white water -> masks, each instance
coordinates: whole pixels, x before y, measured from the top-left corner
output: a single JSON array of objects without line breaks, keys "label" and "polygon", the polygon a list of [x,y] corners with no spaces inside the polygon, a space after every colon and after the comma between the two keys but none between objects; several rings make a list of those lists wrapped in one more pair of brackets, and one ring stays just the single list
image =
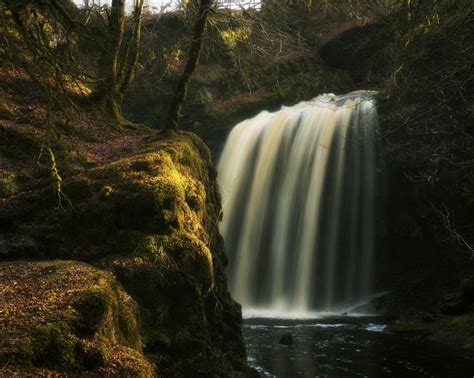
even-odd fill
[{"label": "white water", "polygon": [[374,229],[375,133],[377,126],[377,114],[372,92],[355,92],[344,96],[324,95],[274,113],[264,112],[237,125],[230,134],[218,165],[218,179],[223,198],[224,214],[220,229],[225,241],[230,261],[229,268],[230,289],[235,298],[246,308],[264,309],[270,313],[283,312],[302,314],[318,311],[333,313],[348,303],[366,300],[371,292]]}]

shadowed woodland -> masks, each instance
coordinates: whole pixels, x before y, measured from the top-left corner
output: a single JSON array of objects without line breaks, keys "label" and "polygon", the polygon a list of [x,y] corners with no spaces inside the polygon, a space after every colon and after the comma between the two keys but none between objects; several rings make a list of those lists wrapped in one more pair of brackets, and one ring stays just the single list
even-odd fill
[{"label": "shadowed woodland", "polygon": [[220,376],[259,376],[248,364],[242,332],[241,306],[229,295],[226,271],[229,261],[218,227],[223,212],[215,164],[234,125],[266,109],[272,111],[326,93],[342,94],[362,89],[377,91],[377,196],[374,290],[389,292],[371,304],[377,312],[396,318],[390,332],[426,337],[454,346],[458,354],[474,360],[474,45],[474,3],[469,0],[337,0],[237,2],[205,0],[180,1],[163,8],[143,0],[112,0],[108,2],[59,0],[0,0],[0,376],[67,376],[73,374],[132,376]]}]

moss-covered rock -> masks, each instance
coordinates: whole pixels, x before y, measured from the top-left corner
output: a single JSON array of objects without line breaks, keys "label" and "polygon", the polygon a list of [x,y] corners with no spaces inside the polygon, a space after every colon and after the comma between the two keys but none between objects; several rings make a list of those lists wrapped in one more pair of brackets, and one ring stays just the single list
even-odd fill
[{"label": "moss-covered rock", "polygon": [[[139,305],[142,337],[145,351],[160,357],[155,359],[160,372],[169,376],[187,376],[190,369],[206,376],[213,375],[244,374],[247,370],[245,351],[240,329],[241,317],[240,306],[233,302],[227,290],[225,267],[227,263],[222,240],[217,228],[220,217],[220,197],[215,180],[216,174],[207,147],[195,135],[183,132],[170,135],[157,133],[155,138],[131,155],[63,180],[62,188],[67,199],[59,209],[52,192],[47,188],[40,193],[35,191],[34,207],[18,212],[22,205],[30,200],[29,194],[10,198],[6,207],[0,211],[0,218],[9,219],[13,233],[21,233],[34,240],[39,249],[37,255],[53,258],[82,260],[112,272]],[[114,306],[114,298],[98,288],[77,296],[71,305],[79,312],[70,326],[79,337],[93,337],[103,339],[118,337],[129,341],[133,338],[120,323],[120,310],[112,320],[109,309]],[[7,253],[0,258],[17,259],[16,253]],[[120,335],[105,333],[110,329],[121,329]],[[92,360],[104,360],[103,355],[97,354]],[[129,319],[122,319],[125,325],[135,324]]]},{"label": "moss-covered rock", "polygon": [[[139,333],[137,307],[132,299],[110,273],[79,262],[69,261],[48,261],[46,262],[13,262],[0,264],[0,287],[2,294],[0,305],[0,365],[5,367],[8,371],[27,375],[44,372],[55,374],[59,372],[85,372],[98,374],[103,371],[112,374],[126,373],[132,376],[153,376],[153,369],[141,352],[141,341]],[[130,359],[135,361],[132,365]]]}]

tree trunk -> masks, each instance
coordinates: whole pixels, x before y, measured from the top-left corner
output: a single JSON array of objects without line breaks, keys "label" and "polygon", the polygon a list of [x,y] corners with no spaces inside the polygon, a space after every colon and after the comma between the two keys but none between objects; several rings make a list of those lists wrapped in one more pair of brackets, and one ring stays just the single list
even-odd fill
[{"label": "tree trunk", "polygon": [[117,120],[121,119],[120,104],[120,95],[117,83],[118,75],[118,63],[121,45],[124,32],[125,14],[125,0],[112,0],[111,8],[108,23],[108,39],[107,44],[101,55],[99,66],[99,83],[93,95],[96,99],[103,102],[107,111]]},{"label": "tree trunk", "polygon": [[198,18],[194,27],[193,37],[189,53],[189,57],[177,88],[175,96],[172,101],[169,109],[165,123],[165,129],[172,131],[178,129],[178,123],[182,107],[186,98],[189,84],[196,67],[202,47],[204,34],[206,29],[208,15],[214,2],[213,0],[201,0],[199,5]]},{"label": "tree trunk", "polygon": [[134,11],[134,25],[133,32],[127,47],[121,73],[120,93],[121,97],[122,97],[131,80],[133,79],[135,68],[138,62],[141,34],[142,12],[144,4],[144,0],[135,0]]}]

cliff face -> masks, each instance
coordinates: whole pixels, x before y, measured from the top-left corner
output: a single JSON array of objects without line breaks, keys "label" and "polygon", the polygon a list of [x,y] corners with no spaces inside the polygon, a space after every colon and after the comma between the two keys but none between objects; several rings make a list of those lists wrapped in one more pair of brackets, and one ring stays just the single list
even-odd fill
[{"label": "cliff face", "polygon": [[[142,142],[135,150],[107,163],[73,173],[57,182],[22,191],[4,198],[0,212],[2,260],[48,260],[55,259],[83,261],[113,274],[138,304],[140,336],[144,351],[163,376],[188,376],[190,371],[199,376],[222,375],[241,375],[247,372],[245,349],[240,329],[241,315],[240,306],[233,301],[228,293],[225,272],[226,259],[222,240],[217,228],[221,212],[220,198],[215,180],[216,175],[207,147],[193,134],[177,133],[170,136],[148,133],[147,141]],[[4,144],[4,152],[8,152],[9,146]],[[139,341],[136,349],[142,351]],[[7,128],[5,136],[12,132]]]}]

